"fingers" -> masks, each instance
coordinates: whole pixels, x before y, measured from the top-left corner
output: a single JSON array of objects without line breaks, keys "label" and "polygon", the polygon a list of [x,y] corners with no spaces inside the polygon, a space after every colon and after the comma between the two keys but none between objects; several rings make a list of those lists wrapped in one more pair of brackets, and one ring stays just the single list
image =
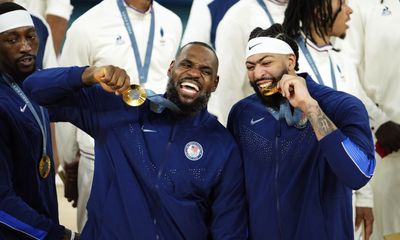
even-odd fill
[{"label": "fingers", "polygon": [[128,75],[125,70],[118,67],[112,66],[104,66],[106,67],[101,67],[96,70],[94,74],[94,78],[99,81],[101,85],[106,91],[110,92],[114,92],[118,94],[122,93],[128,89],[130,84],[130,79]]}]

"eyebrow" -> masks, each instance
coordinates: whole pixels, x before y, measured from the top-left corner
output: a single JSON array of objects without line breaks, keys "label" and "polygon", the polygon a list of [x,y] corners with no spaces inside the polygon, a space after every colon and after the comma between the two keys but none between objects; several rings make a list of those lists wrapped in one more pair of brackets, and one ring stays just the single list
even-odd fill
[{"label": "eyebrow", "polygon": [[254,64],[262,62],[265,58],[270,57],[274,57],[272,55],[266,54],[266,55],[257,60],[255,63],[247,60],[246,63],[247,65],[247,63],[252,64]]}]

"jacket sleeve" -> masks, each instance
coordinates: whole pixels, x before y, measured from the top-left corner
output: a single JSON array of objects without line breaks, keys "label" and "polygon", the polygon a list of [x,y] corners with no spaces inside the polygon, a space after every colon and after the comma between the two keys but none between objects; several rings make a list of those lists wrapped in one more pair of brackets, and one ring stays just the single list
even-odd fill
[{"label": "jacket sleeve", "polygon": [[[0,117],[0,178],[0,224],[4,225],[5,227],[28,236],[34,239],[56,239],[54,240],[62,239],[64,232],[64,227],[42,215],[32,208],[20,197],[14,191],[12,182],[14,165],[13,164],[12,155],[9,144],[10,135],[7,129],[11,128],[5,121],[4,117]],[[0,116],[6,116],[2,112]]]},{"label": "jacket sleeve", "polygon": [[230,151],[229,158],[226,163],[219,176],[218,175],[219,181],[216,188],[212,192],[212,197],[213,201],[212,208],[212,216],[211,225],[212,239],[246,239],[247,219],[247,207],[245,201],[244,176],[243,164],[241,160],[239,151],[236,146]]},{"label": "jacket sleeve", "polygon": [[98,124],[97,119],[98,109],[102,104],[97,99],[98,94],[103,90],[95,86],[86,88],[81,82],[81,75],[86,67],[67,67],[63,68],[54,68],[37,71],[24,80],[23,87],[26,94],[37,103],[48,108],[50,119],[53,122],[70,122],[92,136],[96,131]]},{"label": "jacket sleeve", "polygon": [[349,96],[340,101],[340,99],[335,99],[335,113],[330,118],[338,128],[320,140],[320,145],[322,153],[333,171],[342,183],[353,189],[359,189],[369,181],[373,174],[376,162],[374,152],[374,147],[372,138],[372,134],[370,130],[367,111],[360,101],[354,97]]}]

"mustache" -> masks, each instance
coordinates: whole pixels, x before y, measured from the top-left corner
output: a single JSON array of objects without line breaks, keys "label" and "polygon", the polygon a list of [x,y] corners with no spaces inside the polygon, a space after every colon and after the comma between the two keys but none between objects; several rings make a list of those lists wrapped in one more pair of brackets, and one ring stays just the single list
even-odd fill
[{"label": "mustache", "polygon": [[16,61],[20,61],[22,59],[28,57],[32,57],[35,61],[36,59],[36,55],[29,54],[25,54],[23,55],[16,60]]}]

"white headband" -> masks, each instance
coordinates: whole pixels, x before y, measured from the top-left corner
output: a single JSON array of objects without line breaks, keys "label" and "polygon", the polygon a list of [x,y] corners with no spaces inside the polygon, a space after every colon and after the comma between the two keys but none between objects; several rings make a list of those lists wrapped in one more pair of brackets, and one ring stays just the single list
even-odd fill
[{"label": "white headband", "polygon": [[268,37],[258,37],[250,40],[247,45],[246,50],[246,59],[251,56],[260,53],[284,54],[294,54],[293,49],[285,42],[279,39]]},{"label": "white headband", "polygon": [[34,26],[32,19],[28,11],[24,10],[17,10],[9,12],[0,15],[0,33],[16,28],[28,26]]}]

